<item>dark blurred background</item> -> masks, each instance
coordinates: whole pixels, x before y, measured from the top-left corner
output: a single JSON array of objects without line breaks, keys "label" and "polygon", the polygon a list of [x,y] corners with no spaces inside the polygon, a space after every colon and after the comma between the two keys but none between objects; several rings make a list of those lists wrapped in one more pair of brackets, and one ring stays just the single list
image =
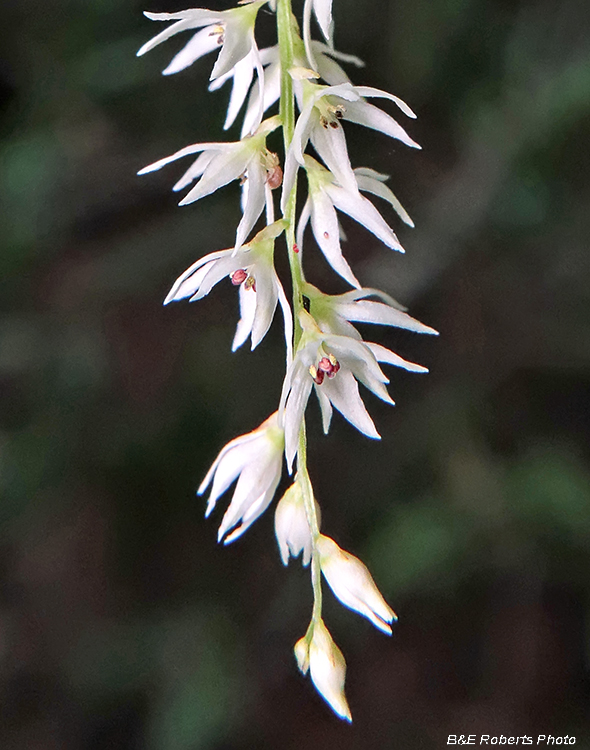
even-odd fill
[{"label": "dark blurred background", "polygon": [[[403,122],[424,150],[417,152],[374,132],[346,125],[353,163],[392,174],[391,186],[417,223],[411,231],[384,209],[406,248],[406,257],[389,251],[346,217],[347,254],[364,285],[384,288],[442,334],[439,339],[365,328],[365,333],[431,369],[427,377],[389,369],[395,410],[365,395],[384,440],[369,442],[336,414],[329,439],[321,434],[316,403],[310,401],[310,468],[327,533],[366,562],[401,619],[390,640],[326,595],[325,620],[348,661],[347,691],[355,721],[351,728],[337,721],[296,667],[291,647],[306,629],[312,603],[308,574],[296,561],[284,570],[274,541],[272,509],[234,546],[219,548],[215,541],[220,512],[207,522],[194,491],[222,445],[261,423],[277,404],[284,363],[278,323],[256,352],[229,353],[238,310],[235,292],[223,283],[200,304],[160,305],[174,278],[198,256],[231,245],[239,213],[237,184],[182,210],[170,190],[185,163],[139,179],[137,169],[194,141],[237,139],[240,125],[223,135],[221,124],[229,92],[206,93],[212,56],[171,79],[159,75],[187,35],[136,60],[135,51],[162,27],[142,17],[141,10],[179,10],[180,3],[101,0],[3,0],[0,82],[1,319],[0,324],[0,747],[4,750],[244,750],[252,748],[440,748],[451,734],[575,734],[578,747],[589,747],[590,443],[590,189],[590,16],[587,0],[334,0],[337,47],[367,60],[365,71],[350,69],[353,81],[390,89],[410,103],[420,119]],[[324,261],[306,257],[309,279],[328,291],[343,291]],[[259,23],[262,40],[272,41],[272,16],[264,10]]]}]

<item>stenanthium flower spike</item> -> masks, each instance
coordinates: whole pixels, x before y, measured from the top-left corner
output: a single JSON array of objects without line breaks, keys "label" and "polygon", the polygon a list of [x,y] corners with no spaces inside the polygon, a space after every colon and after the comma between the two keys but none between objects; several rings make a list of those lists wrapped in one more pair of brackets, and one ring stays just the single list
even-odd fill
[{"label": "stenanthium flower spike", "polygon": [[[202,300],[217,284],[238,293],[240,316],[231,348],[236,351],[249,337],[255,350],[271,327],[278,304],[282,308],[286,369],[276,412],[251,432],[231,440],[220,452],[198,490],[199,496],[210,489],[205,516],[211,515],[220,497],[235,483],[235,488],[218,530],[218,540],[227,544],[239,538],[272,503],[286,463],[290,483],[275,508],[275,532],[282,563],[298,557],[310,570],[314,604],[307,633],[293,647],[298,665],[338,717],[352,721],[344,690],[346,662],[324,623],[322,612],[322,576],[342,604],[364,616],[379,630],[390,635],[397,617],[378,589],[366,566],[320,531],[320,512],[307,467],[306,412],[312,389],[319,400],[324,432],[328,433],[335,408],[359,432],[373,439],[381,438],[360,394],[359,384],[388,404],[393,404],[381,365],[392,365],[418,374],[428,371],[378,343],[364,340],[355,324],[374,324],[434,335],[437,331],[413,318],[385,292],[364,287],[346,257],[345,236],[339,222],[339,212],[351,217],[390,249],[405,252],[395,232],[414,223],[387,183],[388,176],[372,166],[352,166],[346,139],[348,121],[385,134],[412,148],[421,148],[388,110],[397,109],[406,118],[416,118],[412,110],[396,95],[352,82],[345,67],[362,68],[362,60],[335,49],[332,0],[301,0],[300,24],[292,13],[291,0],[240,0],[234,8],[221,11],[194,8],[174,13],[145,13],[149,19],[169,24],[137,52],[140,56],[183,31],[192,35],[164,69],[165,76],[181,72],[212,51],[219,52],[210,75],[210,91],[232,83],[223,129],[229,129],[243,112],[240,140],[203,142],[187,146],[139,171],[145,175],[189,155],[195,159],[172,189],[186,192],[179,205],[193,204],[235,180],[241,184],[241,214],[232,248],[199,247],[200,255],[176,280],[164,303]],[[334,296],[323,292],[306,278],[302,259],[310,253],[322,253],[331,268],[350,289]],[[264,7],[276,15],[277,43],[260,50],[255,39],[258,13]],[[285,287],[275,268],[276,252],[286,252],[291,277]],[[395,229],[380,211],[392,209],[399,219]],[[384,110],[367,101],[378,98],[386,100]],[[282,149],[277,153],[277,130],[282,134]],[[284,288],[292,289],[292,303],[288,301]],[[320,39],[312,39],[314,29],[320,32]]]}]

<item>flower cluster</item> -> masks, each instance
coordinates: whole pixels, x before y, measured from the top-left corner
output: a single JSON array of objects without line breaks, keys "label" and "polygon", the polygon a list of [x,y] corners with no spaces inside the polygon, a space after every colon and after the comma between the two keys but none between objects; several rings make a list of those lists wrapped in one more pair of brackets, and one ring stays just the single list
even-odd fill
[{"label": "flower cluster", "polygon": [[[286,372],[277,411],[251,432],[231,441],[223,448],[197,492],[202,495],[210,487],[206,515],[212,513],[219,498],[235,483],[234,493],[220,525],[217,539],[227,544],[238,538],[271,504],[283,473],[283,461],[294,478],[275,508],[275,532],[283,564],[300,555],[304,566],[310,565],[315,604],[307,633],[295,645],[296,662],[338,716],[350,721],[352,717],[344,694],[345,660],[323,622],[321,607],[322,575],[337,599],[389,635],[396,616],[380,593],[365,565],[320,531],[320,513],[306,465],[305,414],[312,389],[318,398],[325,433],[329,431],[334,407],[357,430],[375,440],[380,436],[362,398],[359,383],[384,402],[394,404],[386,387],[389,381],[381,366],[387,364],[415,372],[427,371],[379,344],[365,341],[353,323],[373,323],[431,335],[437,332],[409,316],[392,298],[376,289],[363,288],[343,252],[344,237],[337,212],[345,213],[393,250],[404,252],[398,237],[367,194],[387,202],[407,226],[414,224],[386,183],[389,177],[368,167],[351,167],[343,123],[352,122],[381,132],[415,149],[420,147],[390,113],[367,101],[378,98],[390,101],[406,118],[416,117],[401,99],[381,90],[353,84],[341,64],[362,67],[362,60],[334,49],[331,0],[304,0],[302,31],[292,12],[290,0],[241,0],[235,8],[223,11],[191,9],[175,13],[145,13],[149,19],[169,24],[138,51],[139,56],[180,32],[191,31],[191,37],[162,72],[166,75],[178,73],[209,53],[219,51],[210,76],[210,91],[232,83],[224,129],[229,129],[243,111],[240,140],[192,144],[140,171],[146,174],[188,156],[196,157],[172,189],[186,192],[179,205],[192,204],[237,179],[241,187],[241,215],[232,247],[204,254],[177,278],[164,303],[199,300],[225,279],[238,290],[240,313],[232,348],[237,350],[249,337],[254,350],[267,334],[279,305],[283,319],[286,350]],[[308,224],[316,244],[333,270],[353,289],[338,295],[326,294],[305,279],[302,250]],[[259,50],[254,36],[258,13],[265,4],[277,15],[277,45]],[[274,267],[276,241],[284,235],[291,275],[292,305]],[[297,216],[297,190],[300,173],[305,172],[307,193]],[[271,151],[267,142],[276,130],[282,131],[283,155]],[[320,29],[323,41],[312,39],[312,17]],[[278,103],[278,112],[267,114]]]}]

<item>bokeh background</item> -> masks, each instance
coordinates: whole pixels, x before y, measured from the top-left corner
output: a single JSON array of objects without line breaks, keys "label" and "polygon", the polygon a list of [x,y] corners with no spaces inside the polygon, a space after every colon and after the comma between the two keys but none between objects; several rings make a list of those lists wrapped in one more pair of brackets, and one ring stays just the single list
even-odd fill
[{"label": "bokeh background", "polygon": [[[297,669],[290,649],[306,628],[312,602],[307,572],[296,562],[283,569],[274,541],[272,509],[238,543],[223,550],[214,543],[220,513],[207,522],[194,491],[222,444],[258,425],[276,406],[283,370],[280,324],[255,352],[230,353],[238,300],[228,284],[197,305],[160,306],[174,278],[198,256],[231,244],[239,214],[237,185],[182,210],[170,189],[184,165],[138,179],[137,169],[194,141],[237,138],[238,126],[224,136],[220,126],[229,91],[206,93],[211,57],[168,80],[159,74],[186,39],[177,38],[139,60],[134,51],[157,30],[140,12],[181,9],[172,1],[3,0],[1,9],[0,240],[0,746],[5,750],[224,750],[313,748],[440,748],[449,734],[576,735],[578,747],[590,747],[589,697],[590,495],[590,187],[590,17],[587,0],[334,0],[337,47],[367,60],[365,71],[350,70],[354,80],[392,90],[410,103],[420,119],[404,123],[424,150],[417,153],[381,135],[346,125],[353,162],[384,171],[418,227],[410,231],[389,214],[408,254],[391,253],[346,217],[347,254],[364,285],[382,287],[442,333],[439,339],[372,329],[373,337],[432,370],[427,376],[391,371],[395,410],[366,395],[383,440],[368,442],[336,414],[330,438],[321,436],[316,403],[310,402],[310,467],[327,534],[366,561],[401,619],[391,640],[326,595],[326,621],[348,660],[347,692],[356,722],[350,727],[337,721]],[[326,290],[342,291],[327,266],[307,252],[308,277]],[[264,11],[259,23],[262,40],[272,41],[272,16]]]}]

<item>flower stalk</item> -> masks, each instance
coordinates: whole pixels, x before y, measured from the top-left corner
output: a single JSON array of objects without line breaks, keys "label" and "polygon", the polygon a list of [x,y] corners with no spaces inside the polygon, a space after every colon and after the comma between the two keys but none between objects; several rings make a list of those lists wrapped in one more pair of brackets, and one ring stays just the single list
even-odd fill
[{"label": "flower stalk", "polygon": [[[239,295],[240,315],[231,349],[236,350],[250,337],[252,350],[264,339],[280,307],[284,323],[286,370],[277,410],[256,429],[230,441],[220,452],[197,493],[209,492],[206,517],[215,510],[218,500],[235,484],[233,494],[219,526],[218,541],[228,544],[238,539],[272,503],[286,465],[295,476],[275,510],[275,532],[283,564],[300,555],[303,566],[310,564],[313,604],[309,628],[293,649],[301,672],[310,675],[317,690],[340,719],[352,721],[344,690],[346,662],[322,618],[322,575],[341,604],[364,616],[386,635],[397,618],[362,562],[320,531],[320,513],[307,466],[306,410],[312,390],[320,403],[324,432],[328,434],[334,409],[369,439],[381,438],[360,394],[359,384],[387,403],[392,404],[382,363],[419,373],[427,370],[378,344],[365,341],[352,323],[368,323],[399,327],[419,333],[436,334],[435,330],[410,317],[397,302],[380,290],[363,288],[345,257],[338,211],[348,214],[392,250],[405,252],[392,228],[365,192],[385,202],[408,227],[414,223],[386,183],[388,176],[372,167],[351,167],[343,125],[347,120],[384,133],[412,148],[420,147],[391,115],[365,100],[370,97],[390,100],[409,119],[416,116],[400,98],[371,87],[353,84],[340,62],[362,67],[360,59],[335,50],[331,0],[303,0],[302,32],[289,0],[240,0],[235,8],[220,12],[194,8],[176,13],[145,13],[149,19],[170,24],[139,49],[140,56],[177,34],[190,31],[193,35],[162,72],[168,76],[184,70],[212,51],[219,52],[211,73],[209,91],[216,91],[232,80],[231,95],[223,129],[229,129],[244,109],[241,137],[236,141],[199,143],[187,146],[140,171],[145,175],[191,155],[196,159],[172,189],[190,188],[179,205],[192,205],[233,181],[240,181],[242,215],[232,247],[203,254],[178,277],[164,302],[199,301],[223,281]],[[335,271],[353,289],[338,295],[326,294],[305,278],[303,242],[309,224],[317,247]],[[277,45],[259,50],[255,32],[258,13],[266,3],[276,13]],[[273,262],[284,234],[293,297],[290,304]],[[296,211],[299,169],[306,172],[307,195],[301,212]],[[266,137],[282,129],[283,154],[270,152]],[[323,40],[312,39],[312,17],[317,21]],[[278,112],[266,114],[278,101]]]},{"label": "flower stalk", "polygon": [[[295,99],[291,72],[294,58],[294,27],[295,21],[292,11],[291,0],[277,0],[277,31],[280,55],[281,77],[280,115],[282,123],[285,154],[289,152],[292,143],[295,125]],[[305,419],[302,419],[299,435],[299,445],[297,457],[297,469],[300,477],[306,514],[311,533],[312,544],[311,575],[314,601],[312,613],[312,623],[321,620],[322,606],[321,576],[317,546],[320,533],[312,487],[307,468],[307,443]],[[302,330],[299,320],[299,312],[304,309],[302,290],[304,283],[301,252],[295,252],[296,197],[297,189],[296,178],[286,200],[283,218],[287,222],[286,235],[287,248],[292,280],[294,316],[294,349],[296,350],[301,340]]]}]

